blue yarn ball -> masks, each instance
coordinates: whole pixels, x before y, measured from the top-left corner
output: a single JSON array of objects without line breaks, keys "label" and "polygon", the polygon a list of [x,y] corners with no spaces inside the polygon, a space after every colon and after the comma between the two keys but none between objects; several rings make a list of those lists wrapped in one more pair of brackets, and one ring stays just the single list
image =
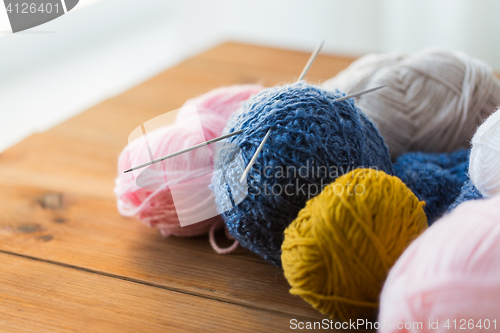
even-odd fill
[{"label": "blue yarn ball", "polygon": [[467,201],[472,200],[482,199],[484,197],[482,195],[474,185],[470,179],[468,178],[467,180],[462,187],[459,195],[453,203],[449,206],[448,211],[452,211],[454,209],[460,204],[463,202]]},{"label": "blue yarn ball", "polygon": [[[336,98],[343,97],[340,93],[328,92],[311,85],[302,82],[266,89],[243,104],[227,123],[224,133],[243,130],[243,133],[229,138],[229,144],[240,148],[244,160],[241,164],[246,166],[269,129],[273,130],[247,177],[248,195],[241,200],[241,191],[237,191],[241,167],[238,173],[234,171],[234,149],[223,147],[216,160],[216,168],[212,180],[212,186],[219,209],[230,234],[243,246],[276,265],[281,265],[280,253],[286,227],[293,221],[309,199],[320,193],[323,188],[340,176],[358,167],[375,168],[393,175],[393,171],[387,147],[375,126],[354,104],[352,99],[333,103]],[[228,196],[234,204],[231,209],[227,210]]]},{"label": "blue yarn ball", "polygon": [[431,153],[413,152],[404,154],[398,157],[393,167],[396,175],[412,190],[419,199],[426,202],[424,209],[427,216],[429,225],[444,214],[459,195],[462,187],[467,178],[469,151],[465,149],[462,149],[451,153]]}]

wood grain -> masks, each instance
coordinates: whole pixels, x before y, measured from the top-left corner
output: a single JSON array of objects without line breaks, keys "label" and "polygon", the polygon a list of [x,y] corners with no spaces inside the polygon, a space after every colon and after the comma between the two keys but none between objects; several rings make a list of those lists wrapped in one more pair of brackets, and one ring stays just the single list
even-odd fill
[{"label": "wood grain", "polygon": [[314,318],[323,318],[320,314],[299,298],[288,293],[289,286],[280,270],[246,251],[226,256],[218,255],[211,249],[206,237],[184,238],[162,238],[156,230],[147,228],[134,219],[123,218],[118,214],[114,203],[62,193],[48,192],[24,187],[4,185],[0,194],[0,208],[3,218],[0,222],[0,250],[70,265],[110,275],[130,278],[138,282],[151,284],[177,291],[181,290],[204,297],[219,299],[230,303]]},{"label": "wood grain", "polygon": [[[164,106],[172,101],[172,94],[184,101],[195,96],[202,94],[213,88],[235,84],[259,83],[265,86],[272,86],[282,83],[295,82],[311,54],[308,53],[277,49],[234,43],[227,43],[188,60],[119,96],[110,100],[114,103],[130,106],[144,107],[146,105],[152,109],[165,110]],[[319,54],[305,77],[309,82],[318,83],[332,77],[349,65],[355,59]],[[180,107],[180,103],[175,107]]]},{"label": "wood grain", "polygon": [[[324,317],[298,297],[290,295],[282,271],[242,249],[228,256],[217,255],[210,248],[206,236],[187,239],[179,238],[162,238],[157,231],[144,226],[134,219],[124,218],[118,214],[113,190],[118,155],[126,144],[129,133],[143,122],[168,111],[172,122],[176,111],[186,100],[221,86],[240,83],[260,83],[268,86],[295,80],[310,54],[234,43],[226,43],[169,69],[123,94],[110,99],[43,133],[33,135],[0,155],[0,248],[3,272],[0,276],[0,296],[9,300],[0,304],[0,330],[11,331],[21,329],[33,331],[96,330],[101,331],[125,329],[153,331],[168,328],[228,331],[236,326],[238,331],[288,331],[288,318],[296,317],[320,320]],[[353,59],[320,55],[306,77],[316,83],[328,78],[347,66]],[[188,322],[191,309],[203,324]],[[108,296],[113,298],[113,303],[106,307]],[[224,237],[219,234],[219,241],[224,242]],[[73,281],[74,289],[67,281]]]},{"label": "wood grain", "polygon": [[0,332],[222,332],[226,331],[251,332],[269,332],[286,331],[292,317],[288,315],[238,306],[216,300],[208,299],[124,280],[51,264],[0,252],[0,327]]}]

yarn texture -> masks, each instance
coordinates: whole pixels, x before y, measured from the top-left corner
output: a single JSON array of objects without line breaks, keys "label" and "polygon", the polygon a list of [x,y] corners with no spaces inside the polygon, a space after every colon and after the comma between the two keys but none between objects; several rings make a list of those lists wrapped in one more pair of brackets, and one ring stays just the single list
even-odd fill
[{"label": "yarn texture", "polygon": [[469,142],[478,125],[491,114],[500,103],[500,82],[494,75],[492,70],[488,65],[461,52],[444,49],[433,48],[423,50],[414,54],[399,53],[377,54],[370,54],[355,61],[345,70],[333,78],[323,83],[322,88],[333,91],[337,89],[351,93],[384,84],[389,86],[376,93],[360,96],[357,101],[357,106],[377,125],[389,148],[390,154],[394,158],[408,151],[439,152],[449,152],[469,147]]},{"label": "yarn texture", "polygon": [[[266,89],[247,101],[232,117],[228,123],[224,132],[243,130],[242,134],[227,139],[240,148],[246,166],[270,128],[273,132],[264,146],[247,178],[248,194],[243,201],[221,214],[230,233],[241,245],[276,265],[280,265],[280,251],[285,229],[296,217],[298,212],[303,208],[308,199],[320,193],[322,188],[341,175],[360,167],[373,167],[391,174],[393,170],[385,143],[375,127],[361,111],[356,108],[353,101],[332,102],[335,98],[342,97],[340,93],[328,92],[306,83],[302,82],[288,85]],[[216,169],[212,181],[212,186],[218,206],[222,206],[228,195],[235,201],[231,189],[238,188],[240,173],[234,173],[230,165],[231,152],[222,150],[220,156],[216,161]]]},{"label": "yarn texture", "polygon": [[406,153],[398,157],[394,165],[395,175],[401,179],[413,192],[419,200],[426,202],[425,210],[430,225],[437,219],[443,215],[460,194],[462,187],[467,179],[468,160],[469,153],[467,149],[463,149],[452,153]]},{"label": "yarn texture", "polygon": [[[148,226],[158,228],[163,236],[193,236],[205,234],[214,226],[213,231],[223,225],[221,217],[215,216],[197,223],[181,227],[169,186],[190,180],[194,189],[189,199],[189,203],[194,202],[193,206],[189,206],[189,214],[202,214],[208,209],[212,209],[214,197],[209,187],[211,180],[211,165],[205,162],[210,158],[207,154],[207,150],[198,149],[175,158],[175,162],[169,164],[168,181],[168,187],[162,162],[149,167],[147,176],[142,179],[142,187],[137,184],[136,179],[132,173],[123,174],[124,170],[151,160],[149,153],[144,147],[141,137],[128,144],[120,155],[118,163],[118,176],[115,182],[115,193],[117,197],[117,204],[120,214],[124,216],[134,216]],[[155,158],[163,156],[211,139],[220,136],[228,118],[243,102],[264,88],[257,85],[240,85],[216,89],[186,102],[184,106],[196,106],[181,108],[173,125],[162,127],[148,134],[148,140]],[[203,133],[199,133],[199,127],[193,126],[193,122],[200,122]],[[205,170],[208,166],[210,170]]]},{"label": "yarn texture", "polygon": [[464,202],[472,200],[482,199],[483,197],[482,195],[475,186],[469,178],[468,178],[462,187],[459,195],[455,201],[448,207],[448,212],[453,210],[454,209],[459,205]]},{"label": "yarn texture", "polygon": [[472,146],[470,162],[470,178],[480,193],[485,197],[491,197],[500,193],[500,110],[498,110],[488,118],[477,130],[472,139]]},{"label": "yarn texture", "polygon": [[419,201],[407,186],[396,177],[371,169],[357,169],[341,177],[324,189],[320,195],[308,201],[297,217],[285,231],[285,237],[282,247],[282,258],[284,273],[291,287],[290,292],[301,297],[323,313],[344,321],[363,319],[372,320],[376,318],[379,296],[385,279],[390,269],[407,246],[428,227],[423,207],[424,203]]},{"label": "yarn texture", "polygon": [[[423,326],[418,329],[414,327],[400,330],[389,327],[382,328],[378,332],[462,332],[466,326],[470,332],[483,332],[485,321],[489,320],[489,330],[498,332],[498,318],[500,318],[500,239],[500,196],[489,199],[472,201],[464,203],[438,221],[410,245],[391,270],[382,292],[379,322],[404,323],[422,322]],[[475,322],[472,329],[465,325],[461,328],[461,319]],[[439,321],[439,329],[429,329],[428,322]],[[443,327],[448,319],[450,328]],[[480,320],[483,330],[476,327]],[[496,319],[496,328],[492,322]],[[457,325],[452,322],[455,318]]]}]

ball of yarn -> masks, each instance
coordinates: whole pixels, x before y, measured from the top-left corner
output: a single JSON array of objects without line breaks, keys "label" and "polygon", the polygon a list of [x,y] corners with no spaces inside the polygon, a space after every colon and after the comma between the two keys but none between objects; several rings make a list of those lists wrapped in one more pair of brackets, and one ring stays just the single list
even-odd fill
[{"label": "ball of yarn", "polygon": [[[269,129],[272,132],[257,159],[247,178],[248,194],[243,201],[221,214],[230,233],[241,245],[276,265],[280,266],[280,250],[284,235],[285,228],[293,221],[308,199],[320,193],[322,188],[341,175],[359,167],[373,167],[391,174],[393,170],[385,143],[372,123],[355,106],[352,100],[332,102],[342,94],[324,91],[304,82],[266,89],[246,102],[232,117],[224,132],[243,130],[242,134],[231,137],[230,141],[241,149],[246,166]],[[223,151],[216,161],[218,171],[214,173],[212,183],[217,203],[220,207],[232,189],[238,187],[240,174],[232,174],[230,163],[231,153]]]},{"label": "ball of yarn", "polygon": [[490,116],[477,130],[472,139],[472,145],[470,161],[470,178],[481,194],[485,197],[490,197],[500,193],[500,109]]},{"label": "ball of yarn", "polygon": [[423,209],[424,203],[419,201],[413,193],[398,178],[373,169],[357,169],[341,177],[324,189],[320,195],[308,201],[304,209],[299,212],[298,216],[285,231],[285,237],[282,247],[282,258],[284,273],[291,287],[290,292],[301,297],[323,313],[344,321],[361,319],[370,320],[376,318],[379,296],[385,279],[390,269],[407,246],[428,227]]},{"label": "ball of yarn", "polygon": [[469,157],[469,150],[462,149],[452,153],[424,153],[420,152],[412,153],[406,153],[398,157],[394,165],[395,175],[401,179],[413,192],[418,198],[426,203],[424,210],[426,213],[429,225],[446,212],[448,208],[457,198],[461,194],[461,189],[467,179],[467,173]]},{"label": "ball of yarn", "polygon": [[[159,185],[146,188],[138,186],[132,173],[123,174],[123,171],[133,166],[147,162],[151,159],[148,151],[143,147],[142,138],[138,138],[129,144],[122,152],[119,157],[118,168],[118,175],[115,188],[118,210],[124,216],[135,216],[142,222],[151,227],[157,227],[164,236],[194,236],[207,233],[215,223],[218,227],[224,225],[219,215],[191,225],[181,227],[170,189],[165,184],[165,172],[162,168],[162,163],[155,164],[148,169],[147,183]],[[212,139],[221,135],[228,118],[240,105],[244,101],[261,90],[262,86],[254,85],[240,85],[220,88],[188,101],[184,105],[193,105],[197,108],[189,107],[181,108],[173,125],[160,128],[148,134],[148,140],[154,156],[156,158],[190,147],[203,141]],[[180,155],[176,160],[175,170],[169,170],[168,184],[174,184],[189,179],[198,190],[194,192],[189,202],[197,202],[189,211],[193,214],[201,214],[212,206],[214,198],[209,186],[211,179],[210,175],[196,175],[200,170],[201,161],[207,161],[206,150],[199,149],[186,154]],[[199,132],[199,127],[191,125],[194,121],[202,123],[203,136]]]},{"label": "ball of yarn", "polygon": [[448,212],[452,211],[453,210],[459,205],[464,202],[472,200],[482,199],[483,197],[469,178],[468,177],[461,189],[461,191],[459,195],[456,199],[448,208]]},{"label": "ball of yarn", "polygon": [[[380,309],[379,322],[404,323],[422,322],[423,326],[419,328],[399,329],[390,326],[382,328],[379,332],[462,332],[466,326],[469,331],[481,332],[477,326],[480,320],[484,330],[485,321],[489,319],[490,331],[498,331],[500,288],[500,202],[500,196],[491,199],[466,202],[438,221],[408,247],[391,270],[383,289]],[[429,324],[438,321],[438,329],[429,328]],[[467,325],[473,320],[474,324],[472,329]],[[493,320],[497,320],[497,327],[493,326]]]},{"label": "ball of yarn", "polygon": [[443,49],[433,48],[420,51],[414,54],[394,53],[365,56],[352,63],[346,70],[335,77],[323,83],[322,88],[332,90],[337,89],[351,93],[384,84],[389,86],[376,93],[368,94],[359,97],[357,104],[376,125],[385,139],[392,157],[396,157],[407,151],[440,152],[450,152],[469,145],[469,141],[478,125],[491,114],[500,102],[500,82],[493,74],[492,70],[488,65],[461,52]]}]

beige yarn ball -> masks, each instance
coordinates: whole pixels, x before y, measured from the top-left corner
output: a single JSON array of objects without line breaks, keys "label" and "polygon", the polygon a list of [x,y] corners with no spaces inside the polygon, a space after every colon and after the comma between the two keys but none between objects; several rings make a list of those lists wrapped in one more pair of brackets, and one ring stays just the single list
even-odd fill
[{"label": "beige yarn ball", "polygon": [[469,147],[469,142],[476,129],[500,104],[500,81],[495,77],[491,68],[485,63],[461,52],[437,48],[423,50],[414,54],[401,53],[369,54],[357,60],[335,77],[324,82],[322,88],[328,90],[340,90],[348,94],[384,84],[389,86],[375,93],[360,96],[355,103],[377,126],[388,146],[392,157],[396,157],[407,151],[448,152],[464,147]]}]

